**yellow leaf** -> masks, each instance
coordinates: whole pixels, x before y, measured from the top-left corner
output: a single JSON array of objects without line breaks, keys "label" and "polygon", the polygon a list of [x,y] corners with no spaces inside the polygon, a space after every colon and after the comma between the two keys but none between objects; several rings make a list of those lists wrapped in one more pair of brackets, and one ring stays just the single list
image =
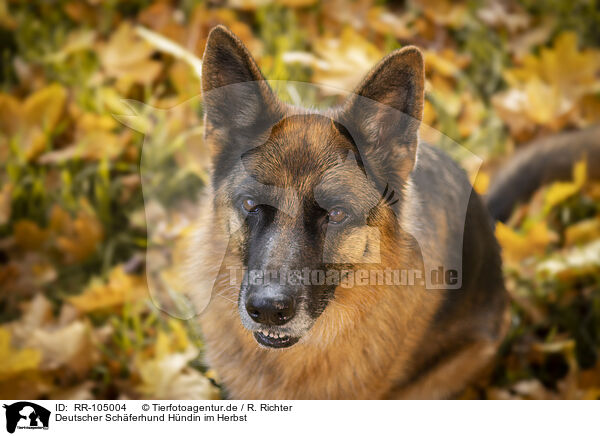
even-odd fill
[{"label": "yellow leaf", "polygon": [[459,2],[453,2],[449,0],[419,0],[414,3],[415,5],[423,10],[424,14],[434,22],[439,25],[445,25],[454,28],[458,28],[463,25],[468,16],[466,4]]},{"label": "yellow leaf", "polygon": [[565,241],[567,245],[572,245],[578,243],[586,242],[598,239],[600,239],[600,218],[591,218],[576,223],[568,227],[565,231]]},{"label": "yellow leaf", "polygon": [[433,73],[440,74],[447,77],[455,77],[463,72],[465,67],[469,64],[470,60],[467,56],[461,55],[454,50],[449,49],[445,49],[439,52],[428,50],[425,51],[425,64],[428,72]]},{"label": "yellow leaf", "polygon": [[478,194],[482,195],[486,193],[489,186],[490,181],[490,177],[488,173],[483,171],[477,173],[473,182],[473,187]]},{"label": "yellow leaf", "polygon": [[[25,159],[29,161],[35,158],[45,149],[48,137],[59,122],[64,111],[67,93],[63,87],[57,84],[52,84],[32,94],[22,103],[10,96],[0,93],[0,127],[3,133],[7,133],[9,138],[15,138],[21,149]],[[0,136],[0,146],[7,139]]]},{"label": "yellow leaf", "polygon": [[546,222],[541,221],[536,223],[524,234],[517,233],[505,224],[498,222],[496,228],[496,236],[502,248],[503,258],[509,262],[517,262],[534,255],[540,255],[544,253],[549,243],[553,242],[557,239],[556,235],[548,229]]},{"label": "yellow leaf", "polygon": [[463,93],[461,96],[461,107],[462,105],[460,116],[458,122],[459,134],[465,138],[471,135],[480,128],[481,124],[486,112],[485,107],[482,101],[473,97],[470,93]]},{"label": "yellow leaf", "polygon": [[85,207],[80,211],[74,220],[63,210],[58,206],[54,206],[52,210],[50,222],[50,228],[56,237],[56,245],[65,257],[65,262],[70,263],[80,262],[86,259],[94,253],[97,249],[98,245],[103,239],[103,229],[101,224],[96,217],[91,214]]},{"label": "yellow leaf", "polygon": [[526,140],[535,126],[545,126],[555,131],[561,129],[568,123],[581,122],[583,106],[579,104],[583,96],[600,92],[600,84],[597,80],[597,76],[600,71],[600,51],[595,49],[579,50],[577,44],[577,35],[572,32],[564,32],[558,36],[552,48],[543,48],[538,56],[533,54],[525,56],[519,67],[506,70],[503,75],[511,88],[494,96],[492,101],[502,119],[506,122],[517,139]]},{"label": "yellow leaf", "polygon": [[82,312],[90,312],[110,308],[148,296],[148,292],[145,280],[142,277],[126,274],[123,270],[121,266],[116,266],[110,273],[106,283],[94,278],[81,295],[68,298],[69,302]]},{"label": "yellow leaf", "polygon": [[45,243],[52,237],[56,246],[65,256],[65,262],[70,263],[83,261],[96,251],[98,244],[103,240],[103,229],[101,223],[83,206],[74,220],[73,218],[56,204],[51,211],[50,223],[48,229],[42,229],[35,223],[29,220],[21,220],[16,222],[13,230],[16,243],[23,249],[31,251],[40,250]]},{"label": "yellow leaf", "polygon": [[186,331],[182,321],[176,320],[178,319],[170,318],[168,324],[172,331],[175,348],[180,351],[187,349],[191,345]]},{"label": "yellow leaf", "polygon": [[158,333],[155,345],[154,346],[154,354],[156,358],[163,358],[167,356],[171,353],[170,340],[167,334],[162,329]]},{"label": "yellow leaf", "polygon": [[550,186],[546,194],[545,201],[545,207],[546,211],[551,209],[577,193],[579,191],[579,187],[575,183],[569,182],[556,182]]},{"label": "yellow leaf", "polygon": [[585,159],[575,164],[573,171],[573,182],[557,182],[551,185],[548,190],[545,197],[545,211],[547,212],[567,199],[581,191],[582,188],[585,184],[587,177],[587,163]]},{"label": "yellow leaf", "polygon": [[561,95],[559,89],[543,82],[536,77],[525,84],[525,90],[528,102],[526,109],[527,116],[536,123],[542,125],[554,125],[556,130],[563,127],[563,123],[553,124],[556,119],[561,120],[563,115],[567,114],[573,106],[573,102]]},{"label": "yellow leaf", "polygon": [[0,328],[0,381],[8,379],[26,371],[35,370],[39,367],[41,359],[41,353],[34,349],[16,349],[11,346],[11,334],[6,328]]},{"label": "yellow leaf", "polygon": [[44,88],[29,96],[23,104],[23,115],[28,126],[39,126],[45,132],[52,130],[59,121],[63,111],[67,95],[66,90],[61,86],[56,83]]},{"label": "yellow leaf", "polygon": [[78,118],[77,128],[84,132],[91,132],[100,130],[105,131],[112,131],[117,125],[116,120],[111,116],[106,114],[100,115],[88,112],[83,112]]},{"label": "yellow leaf", "polygon": [[579,96],[597,90],[596,74],[600,64],[600,53],[597,49],[578,50],[577,35],[573,32],[563,32],[556,39],[552,48],[543,48],[538,56],[532,54],[524,58],[522,67],[506,70],[505,75],[506,80],[513,85],[535,79],[540,79],[549,84],[553,84],[570,96]]}]

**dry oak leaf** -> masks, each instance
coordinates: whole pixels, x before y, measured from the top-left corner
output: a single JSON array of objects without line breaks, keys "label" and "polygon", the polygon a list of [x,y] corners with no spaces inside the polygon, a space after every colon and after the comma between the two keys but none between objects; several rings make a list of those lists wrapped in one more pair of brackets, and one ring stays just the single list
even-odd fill
[{"label": "dry oak leaf", "polygon": [[39,251],[47,241],[50,235],[49,229],[42,229],[34,222],[30,220],[24,219],[15,222],[13,226],[13,233],[17,246],[26,251]]},{"label": "dry oak leaf", "polygon": [[585,95],[594,94],[600,90],[600,82],[596,79],[600,68],[600,51],[595,49],[578,50],[577,37],[574,32],[563,32],[556,39],[552,48],[543,48],[539,55],[530,54],[524,57],[519,67],[506,70],[504,76],[510,88],[494,96],[492,102],[501,117],[507,124],[513,135],[520,140],[528,139],[537,126],[543,126],[555,131],[564,127],[567,123],[578,120],[581,100]]},{"label": "dry oak leaf", "polygon": [[[140,377],[141,382],[137,388],[138,392],[145,398],[164,399],[218,399],[218,391],[206,377],[194,369],[188,366],[188,362],[197,356],[198,350],[191,345],[184,352],[170,353],[164,350],[158,350],[157,355],[149,359],[138,358],[135,365]],[[160,336],[165,333],[160,331],[158,343],[165,341]]]},{"label": "dry oak leaf", "polygon": [[116,88],[120,91],[126,93],[130,86],[135,83],[139,83],[145,85],[151,84],[158,76],[162,67],[161,63],[151,59],[154,49],[152,46],[138,36],[130,23],[125,21],[117,29],[112,35],[108,42],[100,43],[98,49],[102,67],[106,75],[117,80]]},{"label": "dry oak leaf", "polygon": [[19,220],[14,225],[13,231],[16,244],[22,249],[28,251],[39,251],[45,248],[50,248],[52,242],[63,255],[66,263],[76,263],[85,260],[97,250],[97,246],[103,240],[103,232],[102,225],[94,215],[90,212],[90,208],[86,201],[81,200],[81,209],[74,219],[59,206],[55,205],[51,210],[49,227],[42,229],[35,222],[28,220]]},{"label": "dry oak leaf", "polygon": [[66,90],[58,84],[52,84],[30,95],[22,102],[7,94],[0,94],[0,129],[3,133],[0,137],[0,150],[6,147],[11,140],[16,142],[24,160],[30,161],[36,158],[46,147],[48,140],[62,117],[67,96]]},{"label": "dry oak leaf", "polygon": [[111,308],[149,296],[148,289],[144,277],[127,274],[121,266],[116,266],[110,273],[106,282],[95,277],[86,288],[82,294],[68,298],[67,301],[79,310],[83,312],[89,312]]},{"label": "dry oak leaf", "polygon": [[98,219],[89,212],[89,206],[83,200],[81,209],[74,219],[58,206],[54,207],[51,214],[50,226],[56,233],[56,245],[63,254],[67,263],[77,263],[83,261],[92,255],[97,249],[98,245],[103,239],[103,230],[102,225]]},{"label": "dry oak leaf", "polygon": [[67,369],[80,375],[84,374],[97,360],[98,356],[96,344],[100,337],[86,320],[78,320],[68,314],[69,305],[64,305],[60,316],[57,320],[53,314],[52,303],[39,292],[32,300],[23,305],[23,316],[9,325],[15,342],[37,351],[41,356],[38,369],[42,371],[50,371]]},{"label": "dry oak leaf", "polygon": [[46,371],[64,368],[81,375],[85,374],[93,365],[98,360],[98,352],[92,336],[93,332],[91,327],[87,322],[79,320],[65,326],[57,328],[50,328],[46,327],[37,329],[32,332],[25,342],[28,346],[41,352],[42,359],[40,365],[40,369]]}]

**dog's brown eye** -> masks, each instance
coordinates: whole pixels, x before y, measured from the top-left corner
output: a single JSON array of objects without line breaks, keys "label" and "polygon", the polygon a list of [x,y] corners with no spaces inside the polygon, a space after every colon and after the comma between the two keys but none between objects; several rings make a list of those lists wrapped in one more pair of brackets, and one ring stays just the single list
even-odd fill
[{"label": "dog's brown eye", "polygon": [[348,215],[343,209],[339,208],[335,208],[331,210],[330,210],[328,214],[328,222],[335,224],[339,224],[346,220],[346,219]]},{"label": "dog's brown eye", "polygon": [[249,213],[253,213],[257,211],[258,206],[256,202],[253,200],[249,198],[248,198],[244,200],[242,205],[245,211]]}]

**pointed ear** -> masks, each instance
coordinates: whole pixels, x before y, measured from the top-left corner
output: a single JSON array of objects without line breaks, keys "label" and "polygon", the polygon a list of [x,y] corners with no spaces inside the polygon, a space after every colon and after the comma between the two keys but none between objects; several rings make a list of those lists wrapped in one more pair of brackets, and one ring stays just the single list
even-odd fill
[{"label": "pointed ear", "polygon": [[249,52],[240,40],[224,26],[217,26],[210,31],[203,58],[202,73],[202,89],[206,118],[210,128],[229,130],[244,129],[266,125],[276,120],[281,112],[279,103]]},{"label": "pointed ear", "polygon": [[424,94],[424,64],[423,57],[419,49],[411,46],[392,52],[375,66],[345,103],[342,112],[346,126],[352,126],[352,134],[358,136],[367,154],[379,153],[381,161],[387,161],[391,158],[402,158],[406,167],[412,169],[418,140],[418,131],[423,114]]}]

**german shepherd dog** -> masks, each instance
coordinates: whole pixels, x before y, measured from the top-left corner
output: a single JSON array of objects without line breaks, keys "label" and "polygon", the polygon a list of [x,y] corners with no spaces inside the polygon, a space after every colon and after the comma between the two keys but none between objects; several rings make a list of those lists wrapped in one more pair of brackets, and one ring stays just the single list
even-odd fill
[{"label": "german shepherd dog", "polygon": [[[323,112],[290,106],[278,100],[242,42],[222,25],[211,30],[203,59],[202,74],[206,142],[212,153],[211,181],[201,210],[202,222],[189,245],[191,288],[206,286],[208,275],[216,276],[210,302],[200,317],[208,365],[216,371],[228,396],[240,399],[358,399],[449,398],[457,395],[490,364],[506,330],[507,297],[502,276],[500,250],[494,236],[492,217],[463,172],[445,153],[418,140],[424,100],[424,60],[416,47],[407,47],[387,55],[340,106]],[[334,280],[248,280],[254,271],[317,271],[347,279],[350,273],[411,270],[420,278],[429,272],[426,264],[454,265],[459,258],[460,277],[457,288],[430,289],[422,280],[412,283],[357,280],[347,287]],[[231,285],[231,265],[241,266],[242,280]]]}]

